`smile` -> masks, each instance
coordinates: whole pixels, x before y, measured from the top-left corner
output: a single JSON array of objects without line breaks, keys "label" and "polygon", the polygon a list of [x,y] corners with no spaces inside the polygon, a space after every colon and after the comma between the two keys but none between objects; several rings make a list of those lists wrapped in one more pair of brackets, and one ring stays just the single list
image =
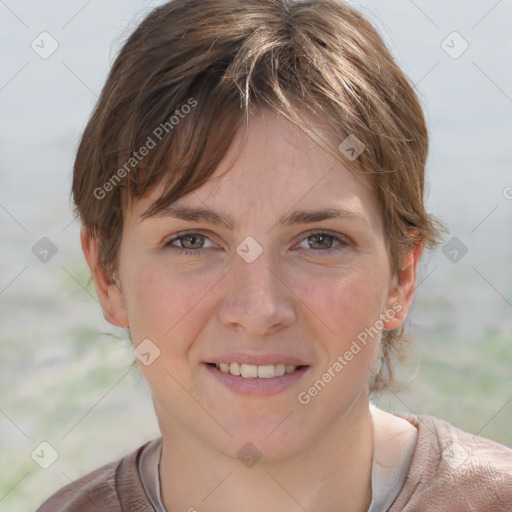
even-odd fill
[{"label": "smile", "polygon": [[203,365],[214,378],[218,382],[232,391],[246,395],[258,395],[262,396],[276,394],[291,386],[305,375],[311,367],[308,365],[299,365],[301,366],[280,363],[276,364],[256,365],[231,362],[233,363],[206,363]]},{"label": "smile", "polygon": [[291,373],[299,367],[295,365],[281,363],[264,365],[255,365],[231,362],[233,363],[215,363],[216,368],[225,373],[229,373],[236,376],[241,376],[245,378],[270,378],[282,376],[286,373]]}]

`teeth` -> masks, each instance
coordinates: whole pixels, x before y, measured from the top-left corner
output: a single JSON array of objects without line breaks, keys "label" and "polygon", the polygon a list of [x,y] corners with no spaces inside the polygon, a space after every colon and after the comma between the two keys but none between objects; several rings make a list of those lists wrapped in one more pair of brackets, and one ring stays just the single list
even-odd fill
[{"label": "teeth", "polygon": [[232,375],[241,376],[245,378],[270,378],[285,375],[283,374],[292,372],[298,367],[294,365],[277,364],[275,365],[264,365],[260,366],[240,363],[216,363],[215,366],[222,371],[226,373],[231,373]]},{"label": "teeth", "polygon": [[239,376],[241,373],[241,364],[237,363],[232,363],[230,364],[226,364],[226,372],[230,372],[231,374]]}]

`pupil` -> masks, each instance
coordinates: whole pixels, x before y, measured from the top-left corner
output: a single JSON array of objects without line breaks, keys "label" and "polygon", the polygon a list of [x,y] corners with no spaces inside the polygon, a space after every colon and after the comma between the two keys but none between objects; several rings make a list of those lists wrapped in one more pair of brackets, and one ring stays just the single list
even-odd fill
[{"label": "pupil", "polygon": [[[193,235],[187,235],[186,239],[187,241],[191,241],[192,245],[196,245],[194,243],[194,239],[197,243],[197,241],[200,237]],[[196,247],[191,247],[194,248]]]},{"label": "pupil", "polygon": [[325,235],[320,234],[316,235],[311,235],[318,240],[319,239],[320,239],[320,243],[325,242],[326,239],[329,238],[333,238],[329,235]]}]

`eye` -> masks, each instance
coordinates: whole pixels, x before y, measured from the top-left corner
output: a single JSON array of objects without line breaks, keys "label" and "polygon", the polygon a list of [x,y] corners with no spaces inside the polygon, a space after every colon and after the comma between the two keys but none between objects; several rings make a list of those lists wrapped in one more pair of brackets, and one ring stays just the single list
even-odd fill
[{"label": "eye", "polygon": [[326,253],[330,254],[349,245],[349,241],[345,236],[322,231],[308,232],[304,238],[303,238],[301,243],[307,242],[308,248],[320,253]]},{"label": "eye", "polygon": [[[166,242],[163,246],[170,248],[179,254],[194,255],[199,255],[199,251],[204,248],[204,241],[209,239],[201,233],[197,232],[188,232],[179,234]],[[175,241],[180,243],[181,247],[174,245]]]},{"label": "eye", "polygon": [[[316,252],[323,255],[329,255],[336,251],[344,248],[350,244],[349,240],[344,236],[323,231],[307,232],[303,237],[300,244],[307,243],[307,247],[302,247]],[[189,256],[196,256],[200,255],[202,250],[214,246],[207,236],[199,232],[185,232],[180,233],[169,240],[164,244],[164,247],[171,249],[177,253]],[[205,241],[207,241],[212,245],[204,247]],[[177,242],[181,246],[175,245]]]}]

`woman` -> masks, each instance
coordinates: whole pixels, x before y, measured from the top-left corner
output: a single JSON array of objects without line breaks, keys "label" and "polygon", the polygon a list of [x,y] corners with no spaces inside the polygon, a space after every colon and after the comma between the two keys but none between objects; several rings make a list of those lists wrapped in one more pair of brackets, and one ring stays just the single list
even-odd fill
[{"label": "woman", "polygon": [[129,329],[139,366],[150,387],[162,437],[68,485],[46,501],[38,511],[141,510],[171,511],[298,510],[318,511],[511,510],[512,452],[506,447],[462,431],[438,418],[389,414],[370,405],[370,394],[387,388],[392,382],[391,358],[404,348],[403,324],[413,300],[419,260],[424,250],[439,243],[441,225],[424,210],[423,196],[428,137],[418,98],[371,25],[356,10],[336,0],[211,0],[173,0],[150,13],[126,42],[113,66],[98,103],[82,137],[74,168],[73,196],[82,224],[82,246],[107,321]]}]

